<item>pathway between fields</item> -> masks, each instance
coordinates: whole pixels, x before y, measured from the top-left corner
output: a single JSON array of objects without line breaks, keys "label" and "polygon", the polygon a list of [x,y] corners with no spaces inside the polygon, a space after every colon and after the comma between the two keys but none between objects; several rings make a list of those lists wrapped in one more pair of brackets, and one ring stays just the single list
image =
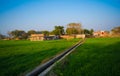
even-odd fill
[{"label": "pathway between fields", "polygon": [[55,64],[62,60],[64,58],[77,48],[79,46],[82,44],[84,44],[82,43],[86,40],[84,39],[80,41],[76,44],[70,48],[66,50],[62,53],[58,55],[52,59],[41,65],[36,68],[27,74],[25,75],[28,76],[44,76],[48,73],[47,72],[51,70],[54,65],[55,67]]}]

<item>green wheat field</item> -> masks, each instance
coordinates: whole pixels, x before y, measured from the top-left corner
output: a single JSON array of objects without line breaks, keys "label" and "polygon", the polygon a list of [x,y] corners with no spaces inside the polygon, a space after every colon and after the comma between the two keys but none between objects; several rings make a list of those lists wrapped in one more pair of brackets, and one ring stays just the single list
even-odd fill
[{"label": "green wheat field", "polygon": [[13,41],[15,40],[9,41],[2,41],[1,39],[0,44],[0,76],[22,76],[24,75],[39,65],[47,61],[52,58],[56,55],[62,52],[66,49],[70,47],[75,44],[75,43],[79,41],[79,39],[75,39],[71,40],[57,40],[45,41],[41,41],[33,42],[25,40]]},{"label": "green wheat field", "polygon": [[91,39],[86,39],[85,43],[77,48],[76,50],[69,55],[54,67],[47,75],[48,76],[120,76],[120,38],[89,38]]}]

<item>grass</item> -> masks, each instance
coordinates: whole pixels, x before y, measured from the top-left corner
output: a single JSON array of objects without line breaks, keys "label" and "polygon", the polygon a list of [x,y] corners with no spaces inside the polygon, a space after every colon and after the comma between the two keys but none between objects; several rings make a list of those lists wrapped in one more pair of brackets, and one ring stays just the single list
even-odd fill
[{"label": "grass", "polygon": [[48,60],[57,54],[63,51],[68,48],[74,44],[79,40],[77,39],[73,39],[75,40],[68,40],[70,41],[64,40],[60,40],[44,41],[40,41],[36,42],[26,41],[25,40],[21,41],[0,41],[0,76],[16,76],[23,75],[31,70],[37,66]]},{"label": "grass", "polygon": [[47,75],[48,76],[120,76],[120,38],[92,38],[94,39],[90,38],[92,39],[86,39],[85,43],[77,48],[76,50],[69,55],[54,67]]}]

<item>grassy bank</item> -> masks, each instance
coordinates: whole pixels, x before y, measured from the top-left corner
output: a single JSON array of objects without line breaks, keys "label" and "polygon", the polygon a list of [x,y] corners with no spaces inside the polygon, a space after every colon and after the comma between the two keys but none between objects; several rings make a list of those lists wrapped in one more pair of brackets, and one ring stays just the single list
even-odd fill
[{"label": "grassy bank", "polygon": [[93,38],[89,39],[86,39],[85,43],[77,48],[76,50],[69,55],[63,60],[54,67],[48,74],[48,76],[120,76],[120,38]]},{"label": "grassy bank", "polygon": [[42,63],[43,63],[51,58],[57,54],[63,51],[67,48],[68,48],[74,44],[79,40],[77,39],[73,39],[75,40],[68,40],[70,41],[65,40],[61,40],[45,41],[32,42],[30,41],[0,41],[0,76],[15,76],[22,75],[31,70]]}]

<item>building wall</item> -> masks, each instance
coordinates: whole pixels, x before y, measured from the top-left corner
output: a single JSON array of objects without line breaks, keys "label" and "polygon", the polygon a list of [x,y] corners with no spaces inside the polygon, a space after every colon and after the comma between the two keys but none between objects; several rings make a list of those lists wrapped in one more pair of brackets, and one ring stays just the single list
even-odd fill
[{"label": "building wall", "polygon": [[98,37],[108,37],[109,35],[109,33],[104,31],[96,31],[98,32],[95,32],[94,31],[93,36]]},{"label": "building wall", "polygon": [[44,39],[44,35],[42,34],[31,34],[30,39],[30,41],[43,41]]},{"label": "building wall", "polygon": [[61,35],[60,37],[63,39],[68,39],[66,40],[70,39],[73,39],[74,37],[75,36],[65,35]]},{"label": "building wall", "polygon": [[75,38],[83,38],[84,39],[85,38],[85,34],[79,34],[75,36],[77,37]]},{"label": "building wall", "polygon": [[61,38],[65,39],[69,40],[68,39],[81,38],[85,38],[85,34],[79,34],[75,35],[64,35],[60,36]]}]

